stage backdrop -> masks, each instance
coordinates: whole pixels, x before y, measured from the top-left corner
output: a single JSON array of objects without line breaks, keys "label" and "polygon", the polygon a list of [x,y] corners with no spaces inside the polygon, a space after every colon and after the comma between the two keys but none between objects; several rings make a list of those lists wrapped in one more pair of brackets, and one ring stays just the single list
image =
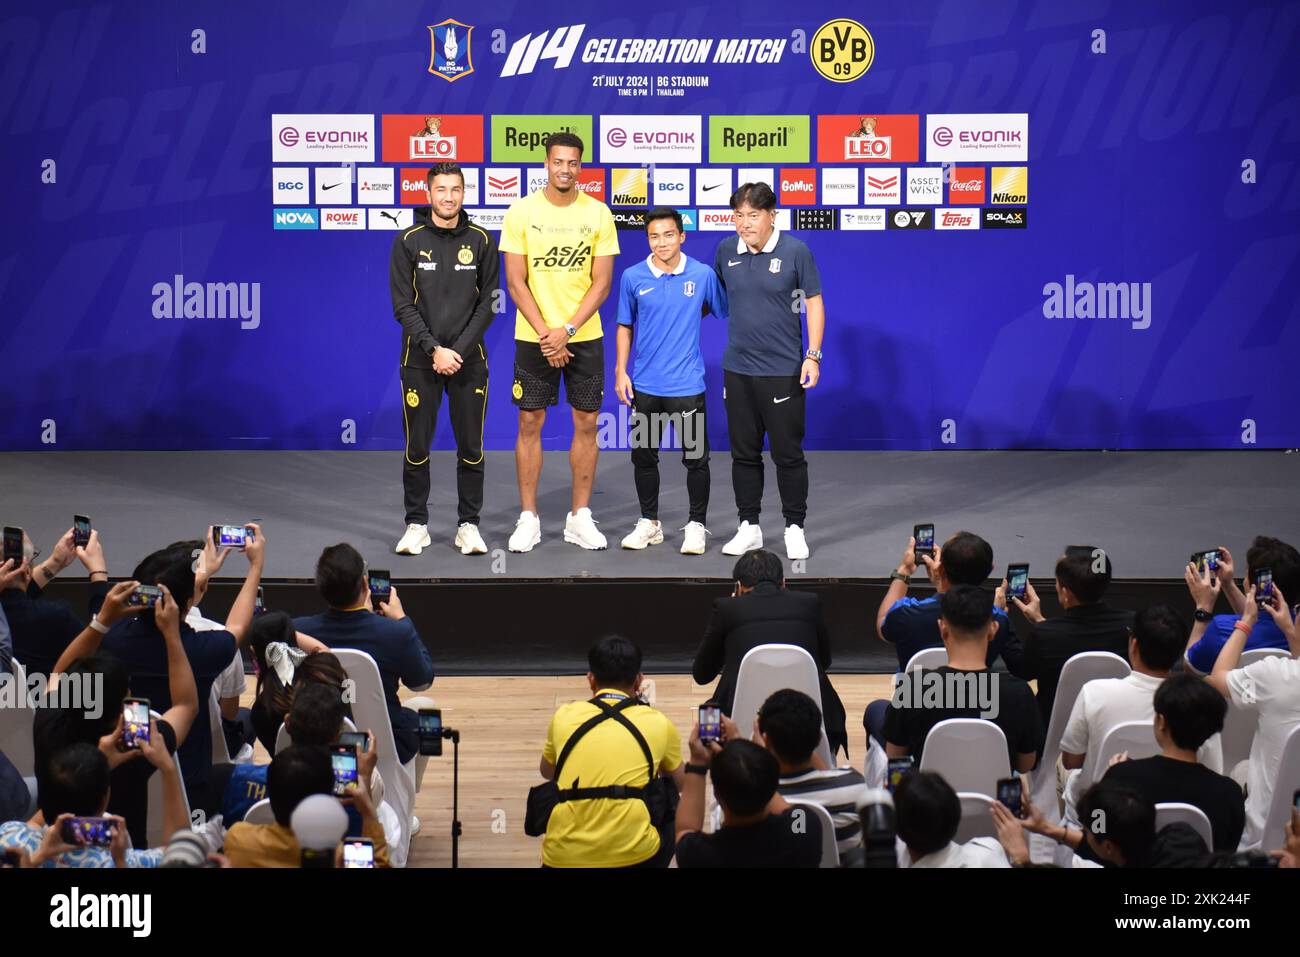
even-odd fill
[{"label": "stage backdrop", "polygon": [[[782,221],[812,248],[823,276],[827,323],[822,381],[809,399],[809,449],[1288,447],[1300,445],[1296,408],[1300,234],[1300,7],[1293,3],[904,0],[864,4],[756,0],[735,6],[674,0],[642,5],[310,0],[83,3],[19,0],[0,13],[0,161],[7,193],[0,270],[0,449],[396,449],[402,445],[398,330],[388,298],[388,257],[395,230],[410,221],[424,166],[453,155],[469,170],[473,215],[491,229],[513,197],[537,185],[544,133],[572,127],[588,142],[586,188],[612,205],[622,225],[616,274],[648,254],[636,211],[661,199],[690,212],[687,252],[707,262],[731,235],[725,197],[739,181],[766,177],[779,191]],[[492,376],[486,446],[511,448],[516,424],[510,400],[513,306],[506,300],[486,339]],[[712,442],[725,448],[720,362],[725,329],[704,322]],[[621,442],[608,336],[604,440]],[[563,406],[546,422],[547,447],[566,447],[572,428]],[[450,447],[445,418],[435,446]]]}]

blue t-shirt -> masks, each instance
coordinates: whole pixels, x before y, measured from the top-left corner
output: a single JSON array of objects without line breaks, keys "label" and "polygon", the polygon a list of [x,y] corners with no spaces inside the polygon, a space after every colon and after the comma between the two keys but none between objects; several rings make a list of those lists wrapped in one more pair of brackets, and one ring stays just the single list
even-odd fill
[{"label": "blue t-shirt", "polygon": [[736,235],[723,240],[716,251],[714,269],[724,288],[728,305],[728,341],[723,360],[725,371],[754,376],[791,376],[799,374],[804,354],[801,315],[797,305],[800,293],[805,300],[821,294],[822,288],[819,272],[809,249],[801,240],[775,229],[767,244],[757,253],[752,253]]},{"label": "blue t-shirt", "polygon": [[[900,671],[904,670],[911,657],[924,648],[943,647],[939,624],[941,616],[940,593],[923,599],[904,597],[895,602],[886,614],[881,631],[885,639],[895,645]],[[991,667],[1014,636],[1012,625],[1005,611],[994,606],[993,614],[999,625],[998,630],[990,643],[986,663]]]},{"label": "blue t-shirt", "polygon": [[677,272],[666,273],[659,269],[652,256],[623,272],[620,283],[618,324],[635,327],[632,379],[635,390],[663,397],[695,396],[705,391],[704,361],[700,348],[700,323],[705,305],[712,314],[725,317],[727,307],[722,288],[715,273],[698,261],[682,253]]},{"label": "blue t-shirt", "polygon": [[[1214,617],[1208,624],[1205,633],[1186,653],[1187,661],[1201,674],[1210,674],[1222,648],[1231,636],[1234,625],[1241,617],[1234,614],[1222,614]],[[1286,637],[1266,611],[1262,611],[1248,637],[1243,650],[1274,648],[1289,650]]]}]

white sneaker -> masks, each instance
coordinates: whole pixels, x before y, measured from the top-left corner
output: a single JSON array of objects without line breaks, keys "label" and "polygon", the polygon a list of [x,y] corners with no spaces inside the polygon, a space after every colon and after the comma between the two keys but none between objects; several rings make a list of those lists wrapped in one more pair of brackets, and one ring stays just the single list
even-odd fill
[{"label": "white sneaker", "polygon": [[582,507],[575,513],[567,514],[564,535],[564,540],[584,548],[594,550],[605,549],[607,545],[606,537],[595,528],[596,524],[588,507]]},{"label": "white sneaker", "polygon": [[664,540],[661,522],[654,520],[640,518],[630,533],[622,539],[621,546],[625,549],[641,550],[649,545],[660,544]]},{"label": "white sneaker", "polygon": [[395,548],[397,554],[419,555],[423,549],[432,543],[428,533],[427,525],[417,524],[409,524],[404,534]]},{"label": "white sneaker", "polygon": [[742,555],[748,551],[763,547],[763,537],[760,525],[742,521],[735,535],[722,549],[723,554],[733,556]]},{"label": "white sneaker", "polygon": [[517,521],[515,530],[508,541],[508,549],[512,552],[528,552],[541,541],[539,516],[530,511],[523,511]]},{"label": "white sneaker", "polygon": [[790,525],[785,528],[784,540],[788,560],[800,560],[809,558],[809,551],[802,527],[795,525]]},{"label": "white sneaker", "polygon": [[470,523],[462,523],[458,527],[454,542],[455,546],[460,548],[462,555],[481,554],[486,554],[487,548],[479,532],[477,525]]},{"label": "white sneaker", "polygon": [[706,550],[706,536],[709,532],[701,522],[690,521],[684,529],[684,540],[680,550],[681,554],[692,555],[704,554]]}]

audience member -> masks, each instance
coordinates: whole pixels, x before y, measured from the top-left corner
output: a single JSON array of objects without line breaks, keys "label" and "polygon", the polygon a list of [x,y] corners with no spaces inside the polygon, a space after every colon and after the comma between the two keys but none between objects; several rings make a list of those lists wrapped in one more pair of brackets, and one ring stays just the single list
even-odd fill
[{"label": "audience member", "polygon": [[279,730],[290,707],[294,683],[299,680],[318,681],[342,688],[347,676],[341,664],[325,645],[306,634],[295,630],[291,617],[281,612],[268,612],[255,618],[249,630],[249,641],[257,667],[254,700],[250,708],[250,720],[257,739],[268,753],[274,754]]},{"label": "audience member", "polygon": [[[1249,603],[1242,589],[1233,578],[1235,567],[1232,555],[1226,547],[1220,547],[1218,569],[1212,576],[1207,568],[1200,573],[1190,562],[1185,571],[1185,577],[1197,606],[1197,624],[1205,627],[1197,629],[1188,644],[1186,658],[1189,665],[1203,676],[1210,673],[1221,650],[1232,635],[1238,619],[1243,616]],[[1247,552],[1245,585],[1254,581],[1254,572],[1266,568],[1271,569],[1274,589],[1284,594],[1300,596],[1300,554],[1295,547],[1276,538],[1257,536]],[[1300,645],[1283,630],[1281,620],[1269,615],[1257,619],[1243,650],[1274,648],[1286,651],[1293,657],[1300,655]],[[1220,589],[1232,610],[1229,614],[1212,615]],[[1288,620],[1294,621],[1295,613],[1283,605]]]},{"label": "audience member", "polygon": [[953,788],[938,774],[931,772],[913,772],[903,776],[893,793],[898,838],[904,843],[910,868],[1006,868],[1011,866],[1006,853],[996,838],[978,837],[961,844],[954,843],[962,817],[961,802]]}]

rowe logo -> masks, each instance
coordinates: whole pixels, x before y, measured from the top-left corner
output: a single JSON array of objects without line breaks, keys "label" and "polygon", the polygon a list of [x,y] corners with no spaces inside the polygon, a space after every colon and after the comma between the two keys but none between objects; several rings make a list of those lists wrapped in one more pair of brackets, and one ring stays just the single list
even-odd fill
[{"label": "rowe logo", "polygon": [[553,31],[543,31],[535,35],[527,34],[515,41],[499,76],[506,77],[527,74],[533,71],[539,60],[554,60],[554,69],[562,69],[569,66],[581,40],[585,24],[559,27]]},{"label": "rowe logo", "polygon": [[51,928],[128,928],[136,938],[147,937],[151,935],[151,894],[82,894],[77,886],[73,886],[68,894],[56,894],[50,898],[51,910],[49,920]]}]

